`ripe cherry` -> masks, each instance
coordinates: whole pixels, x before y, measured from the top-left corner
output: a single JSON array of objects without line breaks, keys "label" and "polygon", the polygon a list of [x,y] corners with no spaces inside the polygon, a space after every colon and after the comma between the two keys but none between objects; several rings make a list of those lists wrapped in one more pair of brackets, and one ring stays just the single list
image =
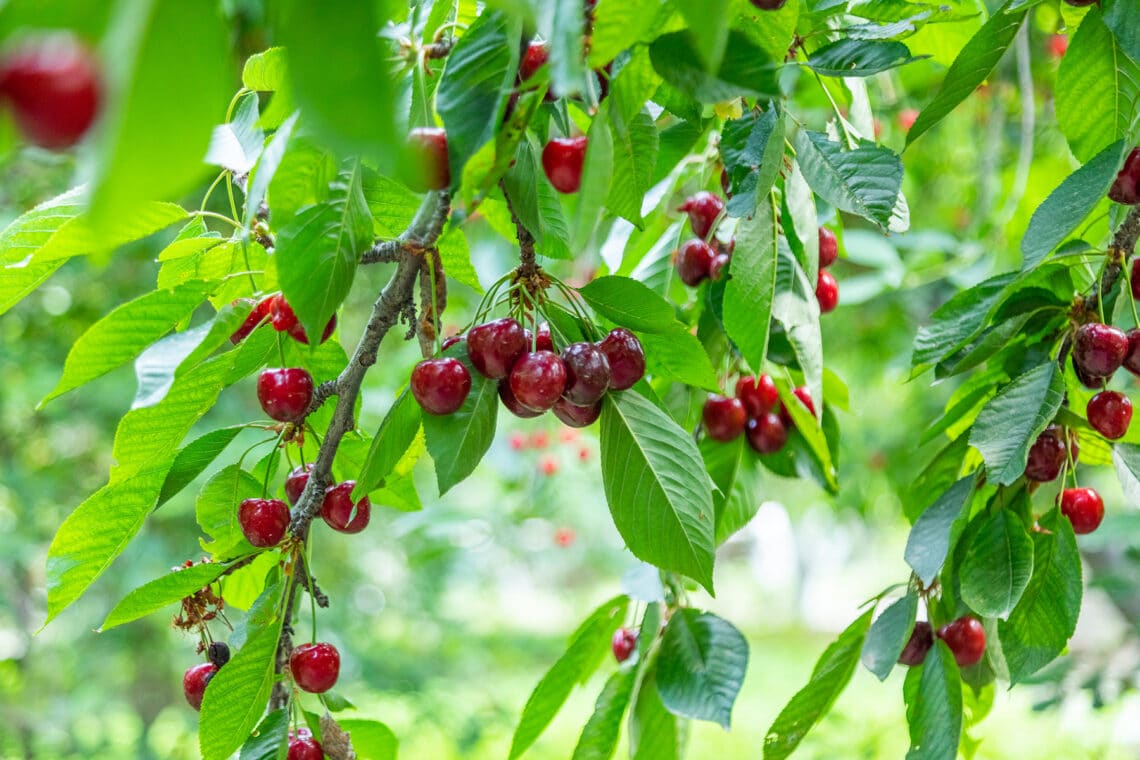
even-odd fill
[{"label": "ripe cherry", "polygon": [[553,352],[554,348],[549,323],[543,322],[538,327],[536,339],[536,350],[540,351],[544,350]]},{"label": "ripe cherry", "polygon": [[1075,332],[1072,349],[1074,361],[1088,375],[1109,377],[1120,367],[1128,351],[1128,338],[1123,331],[1115,327],[1099,323],[1089,323],[1080,326]]},{"label": "ripe cherry", "polygon": [[719,281],[723,278],[725,267],[729,264],[731,257],[727,254],[716,254],[711,263],[709,269],[709,279],[715,281]]},{"label": "ripe cherry", "polygon": [[439,128],[418,127],[411,130],[408,141],[411,169],[406,181],[410,188],[417,192],[425,192],[431,190],[442,190],[448,188],[451,181],[447,138],[445,129]]},{"label": "ripe cherry", "polygon": [[[297,318],[293,309],[282,295],[268,297],[272,316],[272,322],[274,329],[288,333],[292,338],[305,345],[309,345],[309,340],[303,326]],[[337,321],[336,315],[334,313],[322,332],[320,343],[326,342],[335,329]]]},{"label": "ripe cherry", "polygon": [[498,381],[498,391],[501,402],[508,410],[517,417],[525,419],[541,416],[542,412],[529,409],[521,404],[511,391],[509,377]]},{"label": "ripe cherry", "polygon": [[285,502],[278,499],[249,498],[242,501],[239,506],[238,514],[239,524],[243,534],[253,547],[264,548],[275,546],[281,542],[290,522],[290,511]]},{"label": "ripe cherry", "polygon": [[1121,438],[1128,430],[1132,416],[1132,406],[1128,397],[1121,393],[1109,390],[1105,390],[1095,395],[1088,403],[1086,413],[1089,424],[1106,438],[1113,440]]},{"label": "ripe cherry", "polygon": [[212,641],[207,648],[207,655],[209,662],[220,668],[224,666],[230,660],[230,651],[229,647],[225,642],[219,641]]},{"label": "ripe cherry", "polygon": [[838,258],[838,243],[835,233],[826,227],[822,226],[818,228],[819,268],[822,269],[831,266]]},{"label": "ripe cherry", "polygon": [[1099,3],[1101,0],[1064,0],[1067,4],[1073,7],[1084,7]]},{"label": "ripe cherry", "polygon": [[545,411],[553,407],[555,403],[562,395],[566,387],[567,375],[565,364],[556,354],[548,351],[540,351],[525,354],[515,365],[510,374],[510,389],[521,405],[535,411]]},{"label": "ripe cherry", "polygon": [[1063,491],[1061,498],[1061,511],[1070,521],[1076,534],[1089,534],[1098,528],[1104,517],[1104,506],[1103,501],[1097,492],[1090,488],[1070,488]]},{"label": "ripe cherry", "polygon": [[1134,299],[1140,299],[1140,257],[1138,257],[1133,259],[1130,276],[1130,287]]},{"label": "ripe cherry", "polygon": [[688,214],[694,235],[703,240],[707,240],[724,208],[724,203],[718,196],[706,191],[701,191],[686,199],[677,210]]},{"label": "ripe cherry", "polygon": [[[808,410],[813,416],[817,416],[814,402],[806,386],[799,386],[793,389],[792,393]],[[782,420],[789,428],[795,426],[792,418],[785,405],[781,401],[780,408],[780,416]]]},{"label": "ripe cherry", "polygon": [[284,422],[295,422],[302,419],[312,399],[314,387],[312,378],[307,370],[299,368],[276,368],[262,371],[257,381],[257,395],[263,409],[270,418]]},{"label": "ripe cherry", "polygon": [[1136,147],[1130,152],[1109,191],[1108,196],[1112,201],[1126,205],[1135,205],[1140,203],[1140,147]]},{"label": "ripe cherry", "polygon": [[766,11],[775,11],[781,9],[785,4],[787,0],[750,0],[751,4],[758,9]]},{"label": "ripe cherry", "polygon": [[556,417],[565,424],[573,428],[584,428],[596,421],[600,415],[602,406],[601,400],[587,406],[580,406],[567,401],[564,396],[556,402],[552,409]]},{"label": "ripe cherry", "polygon": [[443,339],[440,350],[445,351],[452,346],[465,341],[465,335],[453,335]]},{"label": "ripe cherry", "polygon": [[939,628],[937,634],[949,647],[959,667],[964,667],[973,665],[980,661],[985,651],[986,643],[985,631],[980,621],[971,616],[963,616]]},{"label": "ripe cherry", "polygon": [[218,667],[212,663],[203,663],[194,666],[185,671],[183,679],[183,686],[184,694],[189,704],[196,710],[200,710],[205,690],[209,682],[217,672]]},{"label": "ripe cherry", "polygon": [[615,328],[601,341],[597,344],[600,350],[606,355],[610,368],[610,388],[617,390],[625,390],[633,386],[644,376],[646,365],[644,350],[636,336],[626,328]]},{"label": "ripe cherry", "polygon": [[430,414],[439,415],[452,414],[462,407],[470,391],[471,385],[470,373],[462,362],[452,356],[423,360],[416,365],[411,375],[410,386],[413,395],[422,408]]},{"label": "ripe cherry", "polygon": [[788,430],[780,416],[772,412],[768,412],[761,415],[748,419],[746,427],[747,439],[752,448],[761,454],[771,454],[779,451],[786,443],[788,435]]},{"label": "ripe cherry", "polygon": [[676,256],[676,269],[683,283],[689,286],[694,287],[710,276],[712,262],[717,254],[705,241],[694,238],[684,243],[678,250]]},{"label": "ripe cherry", "polygon": [[290,731],[288,746],[287,760],[323,760],[324,754],[322,746],[312,736],[311,732],[307,729],[302,728],[294,734]]},{"label": "ripe cherry", "polygon": [[519,83],[526,83],[549,59],[549,47],[545,42],[531,41],[528,46],[519,64],[518,79]]},{"label": "ripe cherry", "polygon": [[746,375],[739,378],[736,383],[735,390],[735,395],[743,403],[748,415],[754,417],[759,416],[773,409],[779,401],[778,391],[774,382],[768,374],[762,374],[757,377]]},{"label": "ripe cherry", "polygon": [[1099,390],[1103,388],[1107,380],[1107,378],[1101,376],[1088,374],[1082,368],[1074,359],[1073,364],[1074,373],[1079,382],[1086,388]]},{"label": "ripe cherry", "polygon": [[723,442],[728,442],[733,440],[743,433],[747,420],[747,414],[743,403],[738,399],[710,393],[705,403],[702,412],[702,419],[706,432],[711,439]]},{"label": "ripe cherry", "polygon": [[575,193],[580,188],[588,140],[585,136],[571,138],[554,138],[547,143],[542,154],[542,162],[545,174],[555,189],[564,194]]},{"label": "ripe cherry", "polygon": [[618,663],[624,663],[632,654],[636,648],[638,637],[637,633],[629,628],[623,627],[616,630],[612,638],[611,644],[613,653],[615,658]]},{"label": "ripe cherry", "polygon": [[1050,426],[1041,433],[1029,450],[1025,473],[1026,478],[1033,481],[1044,482],[1052,481],[1058,477],[1067,458],[1066,446],[1062,438],[1062,431],[1057,426]]},{"label": "ripe cherry", "polygon": [[1061,59],[1068,50],[1069,42],[1068,36],[1064,34],[1052,34],[1047,41],[1047,52],[1050,58],[1057,60]]},{"label": "ripe cherry", "polygon": [[359,533],[368,525],[370,518],[370,499],[366,496],[361,497],[359,501],[354,503],[351,496],[356,481],[349,480],[329,487],[326,491],[320,510],[321,517],[330,527],[339,532],[349,534]]},{"label": "ripe cherry", "polygon": [[1123,363],[1124,368],[1135,375],[1140,375],[1140,328],[1134,328],[1126,333],[1128,340],[1128,348]]},{"label": "ripe cherry", "polygon": [[250,313],[237,330],[231,335],[230,340],[235,345],[241,342],[259,326],[271,316],[273,297],[268,297],[256,303],[253,299],[240,299],[234,302],[235,305],[243,301],[254,305]]},{"label": "ripe cherry", "polygon": [[933,632],[930,624],[925,621],[918,621],[898,659],[898,663],[913,667],[923,663],[929,650],[933,645]]},{"label": "ripe cherry", "polygon": [[609,386],[610,376],[609,362],[604,353],[595,345],[585,342],[569,344],[562,352],[561,357],[566,373],[566,382],[563,394],[568,401],[578,406],[591,406],[603,396]]},{"label": "ripe cherry", "polygon": [[294,468],[286,478],[284,489],[289,503],[295,505],[299,499],[309,479],[313,464],[310,463],[306,465]]},{"label": "ripe cherry", "polygon": [[907,132],[911,129],[917,120],[920,113],[917,109],[908,108],[900,111],[897,117],[898,126],[902,131]]},{"label": "ripe cherry", "polygon": [[837,307],[839,299],[838,283],[835,278],[830,272],[821,269],[818,273],[818,277],[815,292],[821,313],[828,313],[832,311]]},{"label": "ripe cherry", "polygon": [[322,693],[328,691],[337,681],[340,665],[340,656],[336,647],[328,643],[308,643],[295,647],[290,656],[290,670],[295,683],[302,690],[311,693]]},{"label": "ripe cherry", "polygon": [[508,376],[515,363],[529,349],[522,326],[514,318],[503,318],[470,328],[467,337],[468,354],[474,367],[483,375],[492,379],[500,379]]},{"label": "ripe cherry", "polygon": [[101,104],[102,93],[98,78],[98,65],[91,53],[79,39],[68,33],[59,33],[26,40],[5,54],[0,63],[0,100],[10,103],[15,120],[22,134],[31,142],[45,148],[60,149],[72,146],[82,138],[95,119]]}]

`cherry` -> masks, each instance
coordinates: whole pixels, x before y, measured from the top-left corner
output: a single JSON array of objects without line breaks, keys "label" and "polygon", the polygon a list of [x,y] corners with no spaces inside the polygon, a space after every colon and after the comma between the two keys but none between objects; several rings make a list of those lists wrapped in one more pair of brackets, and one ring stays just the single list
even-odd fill
[{"label": "cherry", "polygon": [[242,501],[239,506],[238,515],[239,524],[243,534],[253,547],[264,548],[275,546],[281,542],[290,522],[290,511],[285,502],[278,499],[249,498]]},{"label": "cherry", "polygon": [[762,374],[758,377],[746,375],[738,378],[735,388],[735,395],[743,404],[749,416],[758,416],[772,410],[776,405],[779,399],[777,389],[773,380],[768,374]]},{"label": "cherry", "polygon": [[830,272],[821,269],[818,273],[817,285],[815,291],[821,313],[828,313],[832,311],[837,307],[839,298],[838,284],[835,278]]},{"label": "cherry", "polygon": [[235,306],[242,302],[253,304],[251,312],[236,331],[231,335],[230,342],[236,345],[247,337],[270,316],[273,304],[273,297],[271,296],[256,302],[252,299],[239,299],[233,302]]},{"label": "cherry", "polygon": [[[275,295],[266,300],[271,302],[272,322],[274,329],[286,332],[293,338],[302,344],[309,345],[309,340],[303,326],[297,318],[293,309],[282,295]],[[334,313],[322,332],[320,343],[326,342],[336,328],[337,318]]]},{"label": "cherry", "polygon": [[549,47],[545,42],[531,41],[528,46],[519,65],[518,76],[518,81],[523,84],[532,77],[541,67],[547,63],[549,56]]},{"label": "cherry", "polygon": [[91,53],[79,39],[68,33],[58,33],[25,41],[6,54],[0,64],[0,99],[10,102],[16,123],[24,136],[31,142],[45,148],[60,149],[72,146],[82,138],[95,119],[101,104],[102,93],[98,77],[98,65]]},{"label": "cherry", "polygon": [[710,275],[712,262],[716,255],[712,247],[702,240],[694,238],[684,243],[676,253],[676,269],[683,283],[689,286],[696,286]]},{"label": "cherry", "polygon": [[746,426],[747,439],[752,448],[761,454],[771,454],[779,451],[786,443],[788,435],[788,430],[780,416],[772,412],[768,412],[748,420]]},{"label": "cherry", "polygon": [[1134,299],[1140,299],[1140,258],[1134,258],[1131,269],[1130,278],[1130,287]]},{"label": "cherry", "polygon": [[312,377],[307,370],[299,368],[278,368],[264,370],[259,376],[257,384],[257,395],[263,409],[272,419],[283,422],[296,422],[303,418],[312,399],[314,386]]},{"label": "cherry", "polygon": [[322,693],[328,691],[337,681],[340,665],[340,656],[336,647],[328,643],[309,643],[296,646],[289,657],[290,670],[295,683],[302,690],[311,693]]},{"label": "cherry", "polygon": [[517,417],[525,419],[541,416],[542,412],[530,409],[522,405],[511,391],[509,379],[506,378],[498,381],[498,391],[501,402],[508,410]]},{"label": "cherry", "polygon": [[1115,327],[1099,323],[1089,323],[1080,326],[1075,333],[1072,347],[1074,362],[1088,375],[1109,377],[1120,367],[1128,351],[1128,338],[1123,331]]},{"label": "cherry", "polygon": [[1103,501],[1097,492],[1090,488],[1070,488],[1063,491],[1061,498],[1061,511],[1070,521],[1076,534],[1087,534],[1097,530],[1104,516],[1104,506]]},{"label": "cherry", "polygon": [[1049,56],[1055,60],[1061,59],[1068,50],[1069,40],[1068,36],[1064,34],[1052,34],[1047,41],[1047,52]]},{"label": "cherry", "polygon": [[602,397],[608,388],[610,379],[610,369],[608,360],[603,352],[593,344],[585,342],[569,344],[562,352],[561,357],[566,373],[566,382],[563,394],[568,401],[579,406],[591,406]]},{"label": "cherry", "polygon": [[431,190],[442,190],[448,188],[451,181],[447,138],[445,129],[439,128],[417,127],[411,130],[408,139],[408,145],[412,170],[406,180],[410,188],[417,192],[425,192]]},{"label": "cherry", "polygon": [[444,351],[452,346],[465,341],[465,336],[461,335],[454,335],[443,339],[441,346],[441,350]]},{"label": "cherry", "polygon": [[209,682],[214,677],[219,667],[212,663],[202,663],[186,670],[183,679],[183,686],[184,694],[189,704],[196,710],[200,710],[205,690]]},{"label": "cherry", "polygon": [[820,269],[828,267],[835,263],[838,258],[838,245],[835,233],[825,226],[818,227],[818,241],[819,255],[818,264]]},{"label": "cherry", "polygon": [[722,191],[726,198],[732,198],[731,185],[731,179],[726,168],[722,168],[720,175],[720,184]]},{"label": "cherry", "polygon": [[1101,376],[1088,374],[1079,366],[1074,359],[1073,366],[1075,375],[1080,383],[1085,387],[1091,389],[1102,389],[1107,379]]},{"label": "cherry", "polygon": [[1065,443],[1062,439],[1062,432],[1057,426],[1049,426],[1038,437],[1030,449],[1025,470],[1025,475],[1027,479],[1040,482],[1048,482],[1057,478],[1067,458]]},{"label": "cherry", "polygon": [[[814,416],[816,416],[816,409],[814,403],[806,386],[799,386],[793,389],[792,393],[808,410]],[[781,401],[780,408],[780,416],[785,425],[789,427],[795,426],[792,418],[785,405]]]},{"label": "cherry", "polygon": [[714,440],[724,442],[732,441],[743,432],[747,421],[747,414],[743,403],[738,399],[714,394],[710,394],[705,402],[702,413],[703,424],[709,437]]},{"label": "cherry", "polygon": [[422,408],[430,414],[439,415],[452,414],[462,407],[470,391],[471,385],[471,378],[466,366],[460,360],[450,357],[423,360],[416,365],[411,375],[410,386],[413,395]]},{"label": "cherry", "polygon": [[588,140],[586,136],[572,138],[554,138],[547,143],[542,154],[542,162],[545,174],[555,189],[564,194],[576,193],[580,187]]},{"label": "cherry", "polygon": [[688,214],[693,233],[695,235],[703,240],[707,240],[724,208],[724,203],[718,196],[706,191],[701,191],[686,199],[677,210]]},{"label": "cherry", "polygon": [[308,464],[294,468],[286,478],[284,489],[289,503],[295,505],[299,499],[309,479],[309,475],[314,464],[310,463]]},{"label": "cherry", "polygon": [[562,360],[553,352],[545,351],[526,353],[515,365],[510,374],[510,390],[521,405],[535,411],[545,411],[553,407],[565,389],[567,380],[567,369]]},{"label": "cherry", "polygon": [[538,464],[539,471],[546,476],[553,476],[559,471],[559,459],[553,454],[547,454],[540,457]]},{"label": "cherry", "polygon": [[924,621],[915,622],[915,626],[908,641],[898,659],[898,663],[913,667],[923,663],[929,650],[933,645],[933,635],[931,625]]},{"label": "cherry", "polygon": [[538,326],[536,340],[536,350],[540,351],[544,350],[553,352],[554,350],[551,331],[548,323],[544,322]]},{"label": "cherry", "polygon": [[582,428],[588,426],[599,418],[602,406],[601,400],[587,406],[580,406],[567,401],[564,396],[556,402],[552,410],[556,417],[565,424],[573,428]]},{"label": "cherry", "polygon": [[1095,395],[1088,403],[1086,413],[1089,424],[1106,438],[1113,440],[1121,438],[1127,431],[1132,417],[1132,405],[1127,396],[1116,391],[1106,390]]},{"label": "cherry", "polygon": [[348,480],[328,488],[322,501],[320,513],[323,520],[336,531],[348,534],[360,533],[368,524],[370,519],[370,499],[364,495],[356,504],[350,499],[356,481]]},{"label": "cherry", "polygon": [[725,267],[729,264],[731,257],[727,254],[716,254],[711,263],[709,269],[709,278],[714,281],[720,281],[723,276]]},{"label": "cherry", "polygon": [[766,11],[775,11],[781,9],[785,4],[787,0],[750,0],[751,4],[758,9]]},{"label": "cherry", "polygon": [[470,328],[467,337],[468,354],[475,369],[485,376],[492,379],[500,379],[507,376],[516,362],[529,348],[523,328],[514,318],[503,318]]},{"label": "cherry", "polygon": [[959,667],[974,665],[982,659],[986,645],[986,638],[985,631],[980,621],[971,616],[963,616],[939,628],[937,634],[949,647]]},{"label": "cherry", "polygon": [[215,641],[210,643],[207,649],[207,656],[210,662],[220,669],[224,665],[230,660],[230,648],[225,642]]},{"label": "cherry", "polygon": [[1128,348],[1123,363],[1124,368],[1135,375],[1140,375],[1140,328],[1134,328],[1126,333],[1128,340]]},{"label": "cherry", "polygon": [[636,336],[626,328],[614,328],[597,346],[606,355],[610,368],[610,388],[617,390],[625,390],[633,386],[644,376],[646,365],[644,350]]},{"label": "cherry", "polygon": [[1084,7],[1099,3],[1101,0],[1064,0],[1067,4],[1073,7]]},{"label": "cherry", "polygon": [[324,756],[323,747],[312,736],[311,732],[307,729],[300,729],[295,736],[290,731],[288,747],[287,760],[322,760]]},{"label": "cherry", "polygon": [[616,630],[612,638],[611,644],[613,653],[617,662],[621,663],[626,661],[632,654],[636,648],[638,637],[637,633],[629,628],[623,627]]},{"label": "cherry", "polygon": [[916,109],[908,108],[900,111],[897,117],[898,125],[903,132],[908,132],[913,126],[921,113]]}]

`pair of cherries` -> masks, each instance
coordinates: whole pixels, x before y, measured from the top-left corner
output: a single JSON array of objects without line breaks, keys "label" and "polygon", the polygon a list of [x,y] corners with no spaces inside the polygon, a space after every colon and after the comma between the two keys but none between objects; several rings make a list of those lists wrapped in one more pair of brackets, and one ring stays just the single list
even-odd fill
[{"label": "pair of cherries", "polygon": [[[251,545],[258,548],[268,548],[278,545],[283,539],[291,520],[290,508],[285,501],[278,499],[251,498],[241,501],[238,510],[239,525],[244,535]],[[329,526],[338,532],[353,534],[361,532],[369,524],[371,505],[367,495],[355,502],[350,498],[356,481],[348,480],[328,487],[321,504],[320,515]],[[285,492],[290,504],[296,504],[308,481],[312,464],[292,470],[285,482]]]},{"label": "pair of cherries", "polygon": [[986,646],[986,635],[982,623],[975,617],[966,615],[940,627],[936,634],[929,623],[924,621],[917,622],[908,641],[898,659],[898,663],[913,667],[923,663],[934,642],[934,635],[943,640],[951,651],[959,668],[977,664],[983,657]]},{"label": "pair of cherries", "polygon": [[[1101,388],[1119,368],[1123,367],[1134,374],[1140,375],[1140,329],[1134,328],[1127,333],[1113,326],[1099,323],[1087,323],[1077,328],[1073,335],[1072,354],[1074,370],[1081,383],[1090,388]],[[1132,405],[1127,396],[1117,391],[1101,390],[1087,404],[1086,415],[1090,426],[1106,438],[1113,440],[1123,437],[1129,428],[1132,415]]]},{"label": "pair of cherries", "polygon": [[[769,375],[763,374],[757,377],[743,376],[737,380],[734,398],[711,393],[702,409],[702,420],[706,433],[711,439],[722,442],[731,442],[744,432],[751,447],[761,454],[772,454],[781,450],[787,442],[788,434],[794,423],[786,408],[780,401],[775,383]],[[793,394],[812,414],[816,414],[814,403],[807,388],[802,386],[793,389]]]},{"label": "pair of cherries", "polygon": [[677,210],[688,214],[693,233],[696,237],[683,243],[675,253],[675,267],[679,277],[686,286],[695,287],[707,279],[718,280],[722,279],[724,267],[728,265],[735,245],[735,240],[725,246],[711,236],[724,211],[724,202],[715,194],[705,191],[701,191],[687,198]]},{"label": "pair of cherries", "polygon": [[[1079,445],[1074,432],[1070,431],[1067,442],[1065,432],[1057,426],[1052,425],[1040,434],[1029,450],[1025,472],[1026,480],[1038,482],[1049,482],[1055,480],[1061,473],[1066,462],[1070,460],[1075,464],[1079,455]],[[1069,519],[1076,534],[1087,534],[1096,530],[1104,518],[1104,504],[1099,494],[1093,488],[1067,488],[1062,491],[1060,503],[1061,512]]]}]

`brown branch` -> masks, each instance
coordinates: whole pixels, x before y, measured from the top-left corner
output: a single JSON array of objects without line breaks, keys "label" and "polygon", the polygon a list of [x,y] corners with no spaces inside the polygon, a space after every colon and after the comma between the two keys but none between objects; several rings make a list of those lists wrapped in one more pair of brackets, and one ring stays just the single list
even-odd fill
[{"label": "brown branch", "polygon": [[427,252],[421,260],[422,264],[419,276],[420,300],[420,314],[416,324],[416,333],[419,340],[422,355],[426,358],[434,354],[437,335],[437,326],[439,317],[446,308],[447,298],[446,282],[438,249],[433,248]]},{"label": "brown branch", "polygon": [[515,227],[520,250],[520,264],[518,272],[520,278],[528,281],[534,278],[538,271],[535,256],[535,239],[531,233],[520,220],[510,199],[505,183],[500,180],[500,187]]},{"label": "brown branch", "polygon": [[330,380],[322,383],[315,388],[312,399],[308,408],[305,413],[306,417],[319,409],[330,396],[337,394],[337,380]]},{"label": "brown branch", "polygon": [[445,38],[433,41],[433,42],[424,46],[423,51],[426,59],[438,59],[447,57],[452,50],[456,42],[456,38],[453,35]]},{"label": "brown branch", "polygon": [[[287,598],[281,635],[279,639],[275,662],[275,673],[279,676],[288,669],[290,656],[292,652],[292,621],[298,588],[297,579],[295,573],[286,590]],[[290,681],[279,677],[274,684],[269,701],[269,711],[285,708],[288,703],[290,692]]]}]

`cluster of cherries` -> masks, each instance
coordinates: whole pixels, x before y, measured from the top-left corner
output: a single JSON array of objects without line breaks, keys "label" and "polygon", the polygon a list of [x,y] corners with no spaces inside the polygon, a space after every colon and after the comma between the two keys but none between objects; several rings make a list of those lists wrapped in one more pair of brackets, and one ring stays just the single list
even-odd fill
[{"label": "cluster of cherries", "polygon": [[[602,398],[608,390],[627,390],[645,375],[645,355],[640,342],[628,329],[616,328],[598,343],[578,342],[567,345],[560,354],[555,353],[549,326],[544,323],[532,334],[513,318],[502,318],[470,328],[465,336],[454,336],[444,341],[444,350],[464,341],[470,362],[482,376],[498,381],[498,392],[503,405],[519,418],[534,418],[551,409],[565,425],[578,428],[592,424],[600,415]],[[458,359],[446,356],[420,361],[411,373],[410,387],[413,395],[426,413],[446,415],[459,411],[471,388],[471,378],[466,366]]]},{"label": "cluster of cherries", "polygon": [[978,663],[983,657],[986,646],[986,635],[982,623],[976,618],[970,615],[966,615],[944,625],[934,632],[930,623],[923,621],[916,622],[913,631],[898,660],[900,664],[913,667],[922,664],[933,645],[935,635],[946,643],[959,667],[966,667]]},{"label": "cluster of cherries", "polygon": [[[1136,374],[1140,374],[1140,328],[1135,328],[1127,333],[1113,326],[1099,323],[1086,323],[1075,330],[1072,342],[1072,356],[1075,373],[1082,384],[1092,389],[1101,388],[1121,366]],[[1128,430],[1132,416],[1132,405],[1127,396],[1117,391],[1101,390],[1088,402],[1086,415],[1090,426],[1106,438],[1113,440],[1121,438]]]},{"label": "cluster of cherries", "polygon": [[[754,450],[761,454],[772,454],[781,450],[787,441],[789,431],[794,425],[792,418],[779,396],[775,383],[767,373],[756,376],[742,376],[737,380],[734,398],[710,393],[702,411],[703,426],[709,438],[722,442],[731,442],[743,433]],[[793,388],[793,394],[814,416],[817,412],[806,385]]]},{"label": "cluster of cherries", "polygon": [[10,107],[17,125],[26,139],[39,146],[50,149],[64,149],[76,144],[89,130],[99,111],[102,97],[98,65],[91,51],[73,34],[57,33],[27,38],[10,49],[0,58],[0,103]]},{"label": "cluster of cherries", "polygon": [[1135,205],[1140,204],[1140,147],[1136,147],[1129,153],[1122,168],[1115,179],[1109,191],[1108,196],[1112,201],[1125,205]]},{"label": "cluster of cherries", "polygon": [[[238,508],[238,521],[243,534],[252,546],[259,548],[268,548],[276,546],[283,540],[291,519],[289,505],[281,499],[250,498],[242,501]],[[328,526],[341,533],[354,534],[363,531],[370,521],[371,504],[367,495],[354,502],[351,497],[356,481],[348,480],[329,486],[326,490],[321,504],[320,515]],[[309,480],[312,464],[296,467],[285,480],[285,491],[289,504],[295,505]]]},{"label": "cluster of cherries", "polygon": [[[1027,480],[1039,483],[1052,481],[1059,477],[1067,462],[1075,464],[1079,455],[1079,446],[1075,431],[1065,431],[1056,425],[1050,425],[1038,437],[1030,449],[1024,474]],[[1076,534],[1088,534],[1097,529],[1104,518],[1104,504],[1099,494],[1093,488],[1066,488],[1060,493],[1060,511],[1069,519]]]}]

